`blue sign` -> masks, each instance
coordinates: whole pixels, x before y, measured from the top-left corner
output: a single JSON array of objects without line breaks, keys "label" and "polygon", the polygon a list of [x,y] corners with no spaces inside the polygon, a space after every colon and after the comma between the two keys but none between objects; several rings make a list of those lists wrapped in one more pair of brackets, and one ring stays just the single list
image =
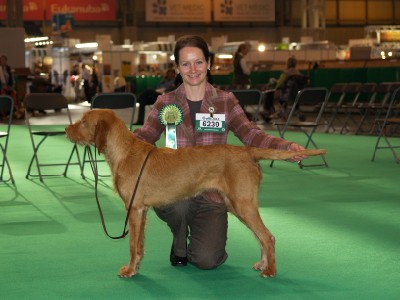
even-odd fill
[{"label": "blue sign", "polygon": [[64,32],[68,32],[73,30],[75,26],[75,20],[73,15],[71,14],[54,14],[52,17],[52,26],[53,32],[59,32],[63,33]]}]

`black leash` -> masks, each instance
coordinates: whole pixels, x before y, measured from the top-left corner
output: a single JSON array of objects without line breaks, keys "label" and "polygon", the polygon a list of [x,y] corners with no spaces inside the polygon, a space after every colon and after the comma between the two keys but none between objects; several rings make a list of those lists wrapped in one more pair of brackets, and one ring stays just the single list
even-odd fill
[{"label": "black leash", "polygon": [[95,193],[96,201],[98,208],[102,224],[103,229],[105,233],[109,238],[114,239],[121,239],[125,237],[128,233],[127,226],[129,218],[130,213],[133,203],[139,184],[141,177],[148,160],[150,156],[156,148],[155,147],[150,151],[148,153],[144,161],[136,182],[135,188],[134,188],[127,212],[124,225],[123,231],[120,236],[112,236],[109,234],[105,224],[105,221],[98,196],[98,175],[97,160],[96,150],[95,152],[94,159],[90,146],[86,146],[86,151],[87,151],[90,163],[95,179]]}]

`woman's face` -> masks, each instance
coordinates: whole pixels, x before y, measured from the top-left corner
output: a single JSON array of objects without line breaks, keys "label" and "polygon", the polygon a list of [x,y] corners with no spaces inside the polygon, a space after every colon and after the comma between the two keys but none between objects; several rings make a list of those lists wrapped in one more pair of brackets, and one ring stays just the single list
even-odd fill
[{"label": "woman's face", "polygon": [[207,81],[207,70],[209,67],[209,63],[205,59],[204,55],[201,49],[196,47],[185,47],[180,50],[179,55],[179,63],[177,67],[179,72],[182,77],[183,83],[193,86],[197,86]]}]

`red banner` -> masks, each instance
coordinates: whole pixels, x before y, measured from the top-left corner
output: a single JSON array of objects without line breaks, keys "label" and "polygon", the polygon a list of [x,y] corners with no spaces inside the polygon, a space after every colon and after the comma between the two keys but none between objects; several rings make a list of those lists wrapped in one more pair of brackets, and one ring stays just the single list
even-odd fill
[{"label": "red banner", "polygon": [[[116,18],[116,9],[115,0],[67,0],[69,1],[61,0],[46,0],[46,4],[47,14],[46,16],[47,20],[51,20],[52,14],[59,14],[66,13],[74,15],[75,20],[80,21],[80,20],[91,21],[114,21]],[[34,0],[39,1],[41,0]]]},{"label": "red banner", "polygon": [[[53,0],[23,0],[23,20],[27,21],[38,20],[51,20],[53,14],[73,14],[76,21],[114,21],[116,18],[116,7],[115,0]],[[0,20],[6,20],[6,4],[7,0],[0,0]],[[46,9],[44,6],[44,2],[46,2]]]},{"label": "red banner", "polygon": [[0,20],[6,20],[6,0],[0,0]]}]

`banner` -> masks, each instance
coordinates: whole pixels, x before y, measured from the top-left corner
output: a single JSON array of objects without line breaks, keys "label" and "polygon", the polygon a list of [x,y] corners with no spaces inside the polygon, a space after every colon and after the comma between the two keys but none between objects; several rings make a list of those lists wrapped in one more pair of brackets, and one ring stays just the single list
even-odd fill
[{"label": "banner", "polygon": [[221,22],[275,22],[275,0],[213,0],[214,6],[213,8],[214,12],[214,21]]},{"label": "banner", "polygon": [[146,21],[151,22],[211,22],[211,0],[205,0],[201,1],[195,0],[146,0]]},{"label": "banner", "polygon": [[[46,20],[52,20],[52,16],[58,14],[72,14],[76,20],[83,21],[116,21],[116,7],[115,0],[67,0],[69,1],[61,0],[23,0],[23,20],[27,21],[34,20],[40,21],[46,18]],[[6,6],[7,0],[0,0],[0,20],[6,20]],[[44,7],[44,3],[46,3],[46,7]]]},{"label": "banner", "polygon": [[69,1],[61,0],[46,0],[47,18],[50,21],[52,15],[57,14],[72,14],[77,21],[85,20],[86,21],[114,21],[116,18],[116,13],[115,0],[67,0]]}]

